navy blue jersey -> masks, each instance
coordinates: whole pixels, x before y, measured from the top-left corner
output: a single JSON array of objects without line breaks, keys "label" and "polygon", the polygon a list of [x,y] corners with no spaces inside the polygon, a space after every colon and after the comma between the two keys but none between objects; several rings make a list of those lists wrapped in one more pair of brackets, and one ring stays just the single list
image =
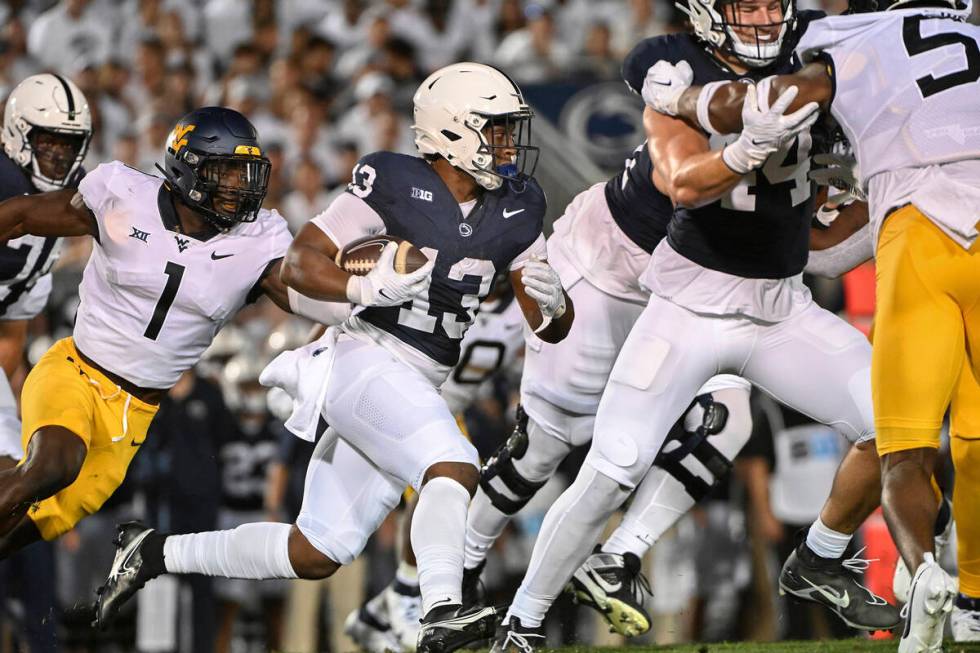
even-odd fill
[{"label": "navy blue jersey", "polygon": [[[809,229],[814,207],[814,187],[807,177],[812,140],[809,133],[804,133],[770,157],[763,167],[746,175],[730,193],[717,201],[696,209],[676,208],[666,228],[667,240],[675,250],[704,267],[747,278],[785,278],[801,272],[808,257]],[[640,93],[648,69],[659,60],[687,61],[693,69],[695,86],[722,80],[755,79],[775,74],[789,74],[800,68],[795,58],[773,67],[743,75],[735,73],[708,52],[703,44],[686,32],[646,39],[637,45],[624,60],[623,78],[635,92]],[[614,217],[619,225],[650,222],[651,208],[669,206],[671,200],[656,190],[649,173],[653,169],[644,149],[618,178],[629,178],[623,187],[634,194],[610,201],[611,190],[608,184],[606,191]],[[739,137],[734,134],[724,136],[708,135],[711,149],[719,149]],[[811,21],[823,16],[822,12],[802,11],[799,18],[801,31]],[[655,227],[647,226],[647,232],[662,231],[659,220],[654,218]]]},{"label": "navy blue jersey", "polygon": [[624,170],[606,183],[605,196],[611,215],[618,226],[633,242],[650,254],[667,233],[667,228],[674,210],[671,200],[657,189],[652,181],[653,165],[646,142],[635,149],[630,158],[626,161]]},{"label": "navy blue jersey", "polygon": [[[23,236],[0,245],[0,319],[4,319],[8,312],[34,285],[41,276],[49,271],[54,262],[52,254],[56,249],[57,237]],[[0,151],[0,202],[17,196],[38,193],[27,173],[4,152]]]},{"label": "navy blue jersey", "polygon": [[399,307],[367,307],[357,314],[360,318],[390,333],[444,365],[454,366],[458,361],[461,340],[498,272],[506,272],[517,257],[531,246],[541,233],[546,206],[544,192],[532,177],[521,183],[505,183],[496,191],[484,191],[468,216],[464,218],[458,203],[432,166],[421,158],[386,152],[379,152],[363,157],[354,170],[354,178],[347,191],[362,199],[380,215],[388,234],[407,240],[423,251],[435,264],[428,292]]}]

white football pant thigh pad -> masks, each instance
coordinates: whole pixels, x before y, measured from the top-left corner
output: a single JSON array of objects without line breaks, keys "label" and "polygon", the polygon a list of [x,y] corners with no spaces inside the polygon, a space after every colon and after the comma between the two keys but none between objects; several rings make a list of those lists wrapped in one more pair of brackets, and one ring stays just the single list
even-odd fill
[{"label": "white football pant thigh pad", "polygon": [[[487,494],[480,488],[473,499],[467,518],[465,560],[465,568],[472,569],[485,560],[487,553],[512,517],[494,506]],[[549,480],[557,468],[575,446],[552,436],[538,425],[534,419],[529,417],[526,431],[528,440],[527,450],[520,459],[512,459],[514,468],[526,481],[539,482]],[[494,487],[505,493],[509,493],[501,479],[498,477],[491,480]]]},{"label": "white football pant thigh pad", "polygon": [[593,443],[586,460],[595,468],[630,488],[635,488],[647,473],[673,425],[683,414],[698,391],[718,370],[720,365],[715,348],[715,323],[721,320],[701,317],[657,296],[652,297],[628,337],[616,362],[598,408]]},{"label": "white football pant thigh pad", "polygon": [[460,462],[478,466],[478,453],[471,443],[466,440],[436,386],[419,370],[400,359],[380,345],[342,335],[338,340],[323,407],[323,417],[342,437],[380,469],[418,490],[428,467],[439,462]]},{"label": "white football pant thigh pad", "polygon": [[571,435],[558,424],[552,423],[557,415],[566,414],[594,416],[617,356],[630,330],[643,309],[643,304],[622,300],[602,292],[579,276],[566,290],[575,307],[576,317],[568,334],[561,342],[554,344],[545,343],[532,334],[528,335],[521,386],[521,402],[528,414],[552,435],[567,441],[574,434],[580,439],[576,444],[587,442],[590,436],[581,431]]},{"label": "white football pant thigh pad", "polygon": [[463,571],[465,530],[467,518],[467,508],[470,502],[469,492],[457,481],[444,477],[431,478],[422,488],[411,524],[411,540],[417,563],[423,615],[427,614],[436,604],[462,604],[461,591]]},{"label": "white football pant thigh pad", "polygon": [[[661,467],[653,465],[636,490],[621,523],[603,546],[603,551],[613,553],[631,552],[642,558],[650,547],[685,514],[696,504],[695,500],[685,489],[683,484]],[[725,405],[728,410],[728,418],[724,428],[718,433],[708,437],[708,442],[731,462],[750,439],[752,420],[749,401],[751,386],[736,377],[729,377],[742,383],[716,390],[710,394],[715,402]],[[717,481],[704,465],[690,455],[680,462],[693,474],[700,477],[710,484]],[[695,404],[683,418],[685,430],[692,431],[701,425],[704,411],[700,404]]]},{"label": "white football pant thigh pad", "polygon": [[761,328],[758,341],[744,368],[742,376],[783,404],[837,430],[853,443],[874,439],[874,428],[871,391],[871,345],[861,332],[834,314],[812,303],[808,307],[786,321]]},{"label": "white football pant thigh pad", "polygon": [[335,562],[346,565],[352,562],[362,551],[368,540],[384,519],[399,503],[405,483],[380,469],[363,454],[337,435],[336,431],[330,427],[321,437],[310,460],[305,481],[303,503],[296,524],[301,532],[316,549]]},{"label": "white football pant thigh pad", "polygon": [[173,535],[166,537],[164,545],[164,560],[167,573],[187,574],[192,573],[238,579],[255,579],[298,578],[289,560],[288,539],[292,525],[272,522],[261,522],[242,525],[232,530],[215,531],[182,535]]},{"label": "white football pant thigh pad", "polygon": [[19,461],[24,455],[22,444],[21,424],[18,414],[16,400],[12,392],[9,381],[5,374],[0,373],[0,413],[0,456],[7,456]]},{"label": "white football pant thigh pad", "polygon": [[518,616],[524,626],[537,627],[556,598],[577,568],[585,561],[599,537],[609,517],[628,497],[630,490],[586,463],[582,467],[572,485],[559,497],[546,514],[536,541],[527,572],[507,614],[507,618]]}]

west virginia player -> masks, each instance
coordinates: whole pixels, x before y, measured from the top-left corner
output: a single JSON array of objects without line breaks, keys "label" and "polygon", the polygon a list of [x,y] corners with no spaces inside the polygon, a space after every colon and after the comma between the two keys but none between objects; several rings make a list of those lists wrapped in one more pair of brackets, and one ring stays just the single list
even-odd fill
[{"label": "west virginia player", "polygon": [[[165,537],[138,527],[123,528],[120,548],[99,607],[99,619],[107,618],[145,581],[161,573],[195,573],[254,578],[287,577],[324,578],[355,558],[409,483],[420,493],[411,532],[418,568],[424,616],[417,647],[424,651],[448,651],[492,634],[495,609],[461,610],[463,544],[467,507],[479,481],[476,450],[464,439],[438,388],[459,358],[459,344],[497,273],[508,273],[527,323],[545,341],[559,341],[568,331],[574,314],[556,273],[546,264],[542,225],[546,199],[531,175],[537,150],[528,144],[531,112],[516,84],[497,70],[480,64],[460,63],[438,70],[423,82],[414,99],[416,143],[422,158],[382,152],[367,155],[357,164],[349,190],[300,232],[287,257],[282,276],[291,289],[315,300],[349,302],[361,307],[354,316],[306,348],[281,355],[265,372],[266,381],[286,387],[299,402],[290,422],[308,438],[321,414],[331,427],[318,443],[307,477],[304,505],[296,525],[254,524],[223,532]],[[421,248],[430,261],[414,273],[399,275],[393,272],[394,245],[390,245],[367,276],[349,276],[333,262],[338,249],[357,238],[379,232],[403,238]]]},{"label": "west virginia player", "polygon": [[114,162],[100,165],[83,179],[77,191],[70,188],[10,199],[0,204],[0,237],[92,235],[96,243],[79,288],[80,300],[73,336],[55,343],[32,370],[22,392],[23,441],[27,454],[19,466],[0,474],[1,556],[40,538],[51,540],[70,530],[80,519],[98,510],[124,478],[129,463],[139,449],[161,397],[200,356],[220,328],[244,304],[264,292],[285,309],[289,306],[286,290],[278,279],[278,269],[291,239],[285,221],[276,212],[261,210],[270,165],[262,154],[253,126],[236,111],[210,106],[190,113],[177,124],[166,146],[164,180]]},{"label": "west virginia player", "polygon": [[[82,166],[92,134],[91,114],[86,98],[73,82],[55,74],[39,74],[27,78],[14,88],[5,104],[0,161],[0,200],[64,188],[76,188],[84,172]],[[25,235],[7,242],[0,252],[0,358],[5,375],[0,381],[0,468],[10,468],[23,456],[20,422],[15,401],[7,380],[21,365],[28,321],[43,309],[51,290],[50,270],[60,254],[61,242],[59,238]]]},{"label": "west virginia player", "polygon": [[[868,199],[877,264],[875,340],[872,377],[879,451],[882,455],[882,503],[890,529],[909,569],[915,569],[905,630],[900,651],[939,651],[944,621],[954,602],[955,586],[933,559],[933,526],[938,509],[930,482],[943,417],[965,364],[977,371],[980,362],[974,355],[980,334],[977,312],[979,257],[976,252],[977,220],[980,210],[980,93],[980,28],[964,23],[970,4],[952,0],[929,0],[925,2],[851,2],[851,15],[829,18],[814,25],[797,47],[801,58],[815,61],[797,74],[773,80],[774,93],[792,84],[801,90],[797,102],[817,102],[834,117],[853,146]],[[664,61],[649,75],[648,103],[655,108],[728,132],[737,131],[745,88],[687,89],[691,76]],[[960,438],[956,459],[961,466],[980,457],[973,440]],[[953,507],[967,525],[976,523],[973,498]]]},{"label": "west virginia player", "polygon": [[[528,571],[494,643],[494,651],[531,650],[541,640],[540,620],[574,569],[584,560],[610,514],[647,473],[671,428],[702,384],[719,372],[737,373],[789,406],[835,427],[857,445],[837,475],[834,496],[808,534],[810,590],[836,598],[830,605],[845,620],[865,629],[891,628],[899,622],[898,611],[862,586],[846,568],[842,554],[852,534],[877,503],[878,479],[870,401],[870,347],[859,331],[814,304],[800,277],[805,264],[814,202],[809,180],[810,125],[816,120],[816,105],[787,113],[791,94],[772,102],[762,101],[746,110],[748,127],[737,140],[647,111],[644,118],[657,192],[675,206],[665,237],[657,246],[640,281],[653,293],[625,342],[599,404],[592,447],[575,482],[552,507],[544,521]],[[632,88],[641,91],[648,68],[660,59],[687,60],[701,83],[722,84],[796,69],[789,55],[798,35],[816,16],[797,12],[792,2],[748,0],[719,3],[694,0],[685,4],[694,33],[647,39],[628,56],[623,68]],[[667,496],[657,510],[668,511],[672,502]],[[816,393],[813,379],[823,379]]]}]

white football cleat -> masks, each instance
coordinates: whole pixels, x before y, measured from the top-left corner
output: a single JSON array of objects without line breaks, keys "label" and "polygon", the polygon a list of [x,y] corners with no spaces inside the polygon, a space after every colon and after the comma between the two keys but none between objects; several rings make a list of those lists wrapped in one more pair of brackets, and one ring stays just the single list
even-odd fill
[{"label": "white football cleat", "polygon": [[[893,591],[896,601],[900,604],[908,602],[909,593],[911,582],[911,573],[900,555],[893,576]],[[934,537],[934,555],[936,559],[942,559],[942,555],[949,543],[953,522],[950,501],[944,497],[941,512],[945,511],[947,518],[942,532]]]},{"label": "white football cleat", "polygon": [[384,601],[376,602],[372,600],[349,614],[344,622],[344,633],[356,643],[360,649],[369,653],[380,653],[393,652],[400,653],[402,649],[390,626],[385,619],[385,615],[381,614],[379,608],[383,611]]},{"label": "white football cleat", "polygon": [[421,626],[422,609],[421,596],[417,588],[411,588],[404,585],[395,580],[383,591],[384,601],[388,618],[392,631],[399,642],[403,651],[415,651]]},{"label": "white football cleat", "polygon": [[910,599],[903,610],[906,620],[904,629],[898,648],[898,653],[942,653],[943,632],[946,619],[952,609],[957,590],[956,582],[936,563],[932,553],[927,553],[912,580]]},{"label": "white football cleat", "polygon": [[954,604],[951,619],[953,637],[955,642],[980,642],[980,599],[970,599],[960,594]]}]

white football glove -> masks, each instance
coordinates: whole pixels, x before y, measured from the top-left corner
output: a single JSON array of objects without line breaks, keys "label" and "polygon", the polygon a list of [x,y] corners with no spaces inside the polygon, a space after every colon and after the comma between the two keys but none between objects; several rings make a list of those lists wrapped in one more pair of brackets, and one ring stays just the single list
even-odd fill
[{"label": "white football glove", "polygon": [[783,115],[798,94],[798,87],[792,86],[783,91],[767,112],[759,108],[756,85],[748,85],[742,111],[743,129],[739,139],[724,148],[722,155],[724,162],[736,173],[745,174],[763,165],[768,157],[796,135],[812,126],[819,116],[819,105],[815,102],[810,102],[791,114]]},{"label": "white football glove", "polygon": [[683,60],[674,65],[668,61],[661,60],[649,68],[645,77],[641,95],[647,106],[660,113],[672,116],[677,114],[679,101],[684,91],[691,86],[693,79],[693,71],[689,63]]},{"label": "white football glove", "polygon": [[536,301],[542,314],[544,321],[537,331],[545,328],[550,321],[561,317],[566,309],[565,296],[559,275],[547,262],[531,258],[523,267],[521,279],[527,295]]},{"label": "white football glove", "polygon": [[828,197],[827,203],[833,205],[844,205],[854,201],[867,201],[866,195],[861,187],[860,170],[855,158],[851,154],[825,153],[812,156],[813,163],[824,167],[813,169],[809,174],[809,178],[820,186],[826,186],[841,191]]},{"label": "white football glove", "polygon": [[414,272],[403,274],[397,273],[394,269],[394,260],[398,247],[397,243],[389,242],[384,248],[376,264],[369,273],[363,276],[353,275],[349,278],[346,291],[348,300],[355,305],[385,307],[396,306],[411,300],[428,287],[435,261],[431,260]]}]

